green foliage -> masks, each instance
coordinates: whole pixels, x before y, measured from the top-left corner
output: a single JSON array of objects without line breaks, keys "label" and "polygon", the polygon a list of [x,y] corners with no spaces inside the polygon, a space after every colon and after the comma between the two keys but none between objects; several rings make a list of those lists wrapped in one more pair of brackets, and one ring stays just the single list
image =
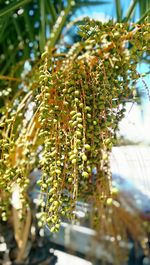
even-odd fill
[{"label": "green foliage", "polygon": [[[3,4],[1,8],[0,17],[0,24],[2,31],[1,30],[0,42],[1,46],[0,47],[2,56],[1,57],[1,63],[2,65],[1,74],[5,74],[9,73],[12,66],[18,62],[22,62],[20,66],[22,70],[22,68],[26,59],[30,59],[31,52],[34,58],[38,58],[40,54],[44,49],[47,38],[46,34],[46,30],[52,32],[55,24],[60,14],[60,19],[63,13],[65,18],[63,22],[57,31],[56,35],[55,40],[57,40],[62,29],[66,22],[66,17],[70,17],[67,15],[72,11],[74,2],[68,1],[68,4],[66,8],[64,6],[64,2],[61,3],[56,1],[53,4],[53,1],[32,1],[27,0],[25,1],[13,1],[9,5]],[[15,75],[17,75],[19,71],[15,71]]]},{"label": "green foliage", "polygon": [[[142,55],[148,54],[149,30],[149,24],[133,25],[118,23],[109,22],[105,24],[89,19],[82,21],[79,33],[81,41],[73,45],[67,53],[62,53],[55,46],[59,39],[63,28],[68,20],[71,11],[82,5],[88,5],[91,1],[69,1],[65,7],[62,1],[39,1],[33,19],[29,20],[28,11],[33,8],[33,1],[21,1],[24,11],[22,15],[18,15],[18,1],[12,1],[11,5],[5,6],[0,13],[1,25],[5,31],[4,35],[0,35],[1,48],[2,54],[1,58],[3,65],[1,74],[6,74],[10,76],[1,76],[3,89],[0,95],[1,112],[0,129],[0,189],[1,193],[0,210],[3,221],[7,220],[12,194],[19,186],[21,204],[20,215],[25,216],[29,202],[27,194],[29,183],[29,175],[36,167],[42,170],[42,176],[39,182],[41,187],[40,210],[40,225],[48,224],[53,232],[58,231],[62,218],[76,219],[75,213],[76,201],[80,199],[93,205],[93,224],[103,237],[106,231],[115,237],[116,243],[118,234],[125,237],[125,232],[119,228],[125,225],[132,234],[132,218],[127,218],[122,209],[117,203],[116,192],[111,186],[111,176],[109,168],[109,153],[116,140],[116,134],[119,122],[124,116],[124,102],[132,95],[132,91],[136,86],[137,80],[142,77],[135,69]],[[133,1],[125,18],[122,18],[122,12],[120,2],[116,0],[118,22],[131,20],[132,15],[138,1]],[[31,61],[30,56],[33,51],[35,59],[32,63],[32,70],[28,73],[22,72],[25,60]],[[50,38],[47,43],[46,28],[49,24]],[[34,24],[38,17],[40,30],[35,28]],[[114,232],[113,218],[116,218],[117,227]],[[44,51],[45,43],[47,47],[39,60],[40,52]],[[112,223],[107,222],[107,216],[111,216]],[[33,42],[31,49],[25,43]],[[143,19],[148,13],[143,11]],[[10,48],[5,50],[5,42]],[[18,56],[18,51],[22,51],[22,56]],[[11,22],[15,27],[10,27]],[[135,232],[134,237],[139,233]]]},{"label": "green foliage", "polygon": [[[110,22],[105,24],[97,21],[87,19],[84,25],[80,27],[81,42],[75,44],[66,55],[55,52],[48,46],[46,50],[42,55],[40,63],[28,77],[29,82],[26,86],[26,91],[20,93],[14,101],[8,102],[6,111],[1,120],[1,132],[0,189],[5,191],[5,195],[1,205],[1,210],[6,217],[7,208],[5,196],[10,197],[15,185],[20,187],[23,210],[27,202],[26,195],[29,173],[37,166],[42,169],[43,174],[40,181],[41,189],[41,222],[50,226],[52,231],[57,231],[62,217],[73,218],[76,203],[78,199],[93,203],[95,210],[95,220],[100,224],[100,217],[99,210],[112,202],[109,166],[109,152],[115,141],[115,137],[119,122],[124,115],[124,105],[123,101],[129,97],[140,76],[136,71],[136,66],[142,53],[148,51],[149,31],[149,24],[144,24],[129,31],[129,24],[114,23]],[[130,43],[132,49],[127,49]],[[43,148],[39,152],[39,146]],[[30,113],[31,119],[27,118]]]},{"label": "green foliage", "polygon": [[[20,1],[14,0],[12,1],[3,1],[3,3],[0,3],[0,48],[1,53],[0,60],[1,67],[0,71],[1,75],[8,75],[19,76],[23,68],[25,60],[27,59],[32,61],[34,57],[34,60],[38,59],[40,55],[44,50],[45,45],[50,33],[51,37],[51,41],[50,45],[53,46],[58,42],[63,28],[70,19],[71,15],[78,9],[87,5],[90,6],[96,4],[92,1],[83,1],[79,0],[73,1],[70,0],[66,1],[41,0],[37,1],[29,0],[22,0]],[[12,68],[18,63],[20,63],[19,67],[22,69],[16,71],[12,73]],[[105,4],[105,1],[96,1],[97,5]]]},{"label": "green foliage", "polygon": [[[43,52],[50,33],[51,37],[51,41],[50,45],[53,46],[59,41],[61,33],[66,23],[70,21],[72,15],[78,10],[84,7],[89,6],[108,4],[112,1],[86,1],[78,0],[74,1],[68,0],[67,2],[63,1],[57,1],[49,0],[42,1],[22,0],[20,1],[14,0],[0,2],[0,53],[1,51],[0,62],[1,66],[0,75],[19,76],[23,68],[25,60],[32,60],[31,53],[35,60],[39,58],[41,52]],[[125,21],[133,21],[134,11],[139,4],[140,9],[141,23],[145,17],[149,15],[149,0],[142,1],[138,0],[131,1],[131,4],[125,17],[122,17],[123,8],[120,0],[116,0],[114,3],[114,8],[116,8],[117,18],[118,22]],[[15,69],[17,63],[19,63],[17,70]],[[59,20],[61,23],[57,24]]]}]

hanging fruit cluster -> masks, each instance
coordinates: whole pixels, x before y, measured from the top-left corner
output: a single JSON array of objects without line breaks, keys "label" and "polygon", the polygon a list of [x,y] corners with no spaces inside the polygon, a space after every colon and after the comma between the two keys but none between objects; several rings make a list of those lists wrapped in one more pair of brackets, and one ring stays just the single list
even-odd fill
[{"label": "hanging fruit cluster", "polygon": [[[51,231],[58,231],[61,220],[64,216],[68,218],[74,218],[74,210],[78,199],[93,203],[96,209],[102,206],[108,205],[112,202],[111,185],[111,176],[109,168],[109,153],[115,141],[118,128],[119,122],[124,116],[125,108],[124,103],[132,93],[132,88],[136,86],[137,80],[141,77],[136,71],[136,67],[140,57],[144,53],[148,51],[149,29],[147,24],[136,26],[129,32],[129,25],[108,23],[106,24],[92,20],[87,20],[85,25],[81,26],[79,32],[82,37],[82,41],[74,45],[65,56],[57,53],[48,48],[42,55],[39,69],[35,69],[31,80],[28,93],[25,98],[15,111],[11,124],[11,134],[7,133],[7,138],[11,137],[11,141],[14,147],[8,146],[6,158],[2,157],[0,161],[6,164],[9,162],[9,175],[1,166],[0,185],[1,189],[5,188],[7,179],[7,186],[11,187],[16,180],[17,175],[17,182],[23,191],[26,187],[28,173],[37,165],[42,169],[42,176],[38,183],[41,185],[41,222],[46,223],[51,227]],[[27,106],[34,102],[33,113],[31,121],[26,120]],[[5,133],[3,133],[2,148],[4,148],[6,139]],[[38,146],[43,146],[42,151],[39,156]],[[9,114],[3,122],[5,125],[9,117]],[[19,117],[20,109],[23,114],[22,118]],[[21,125],[16,126],[19,119]],[[32,158],[36,155],[36,159]]]},{"label": "hanging fruit cluster", "polygon": [[[115,140],[115,137],[119,122],[124,116],[125,109],[123,103],[132,93],[130,87],[135,85],[139,76],[136,72],[137,59],[145,49],[147,41],[143,39],[143,43],[138,45],[138,51],[133,44],[140,39],[142,32],[136,34],[127,32],[127,27],[117,23],[110,32],[112,25],[102,25],[102,23],[89,20],[86,26],[82,26],[80,33],[84,40],[83,42],[75,44],[71,49],[65,59],[61,60],[54,60],[47,50],[43,55],[43,64],[40,68],[40,81],[41,93],[37,98],[41,101],[39,112],[39,123],[41,124],[40,137],[44,138],[44,149],[41,162],[43,173],[40,183],[43,194],[47,194],[46,201],[41,202],[43,210],[42,217],[44,222],[46,221],[51,228],[51,231],[57,231],[59,227],[62,215],[71,218],[77,199],[85,198],[85,200],[95,202],[96,206],[102,203],[108,204],[112,201],[110,189],[110,177],[108,155]],[[125,42],[130,39],[133,46],[130,51],[125,48]]]}]

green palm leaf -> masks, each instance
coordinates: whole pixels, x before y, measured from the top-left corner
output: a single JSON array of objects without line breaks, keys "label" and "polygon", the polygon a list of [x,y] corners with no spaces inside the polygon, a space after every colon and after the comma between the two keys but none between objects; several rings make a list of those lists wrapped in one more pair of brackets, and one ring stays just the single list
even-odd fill
[{"label": "green palm leaf", "polygon": [[24,0],[20,1],[14,1],[10,4],[2,9],[0,12],[0,17],[6,16],[7,15],[11,13],[17,9],[18,8],[19,8],[32,1],[33,0]]}]

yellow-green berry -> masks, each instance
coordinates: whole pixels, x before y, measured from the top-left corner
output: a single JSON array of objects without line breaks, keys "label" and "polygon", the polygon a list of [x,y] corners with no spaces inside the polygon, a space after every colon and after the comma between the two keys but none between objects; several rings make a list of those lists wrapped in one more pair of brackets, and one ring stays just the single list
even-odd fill
[{"label": "yellow-green berry", "polygon": [[108,198],[106,202],[107,205],[112,205],[113,201],[113,199],[112,198]]},{"label": "yellow-green berry", "polygon": [[87,157],[84,153],[82,156],[82,160],[85,161],[87,161]]},{"label": "yellow-green berry", "polygon": [[72,161],[72,164],[74,164],[78,161],[76,159],[72,159],[71,163]]},{"label": "yellow-green berry", "polygon": [[82,174],[83,177],[88,178],[89,175],[85,170]]},{"label": "yellow-green berry", "polygon": [[86,150],[90,150],[91,148],[92,147],[88,144],[85,144],[84,146]]}]

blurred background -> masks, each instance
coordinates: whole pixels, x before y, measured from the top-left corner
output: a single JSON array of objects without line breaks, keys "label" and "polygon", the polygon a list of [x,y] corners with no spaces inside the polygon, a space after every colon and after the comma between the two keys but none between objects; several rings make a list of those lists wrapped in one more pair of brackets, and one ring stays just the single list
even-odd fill
[{"label": "blurred background", "polygon": [[[87,1],[81,0],[70,1],[64,0],[0,0],[0,110],[1,116],[7,100],[13,98],[22,86],[18,86],[17,79],[25,77],[39,59],[44,49],[46,44],[58,48],[61,52],[65,51],[66,47],[70,47],[76,42],[80,40],[78,33],[78,25],[82,23],[82,19],[87,16],[105,22],[112,20],[116,22],[142,23],[148,16],[150,11],[150,0],[119,0],[97,1],[91,0]],[[150,90],[149,86],[150,80],[150,57],[146,54],[141,59],[137,70],[144,75],[137,84],[133,97],[126,102],[126,113],[124,118],[120,123],[120,128],[117,145],[113,149],[110,158],[112,176],[114,185],[124,197],[130,196],[132,202],[140,211],[146,221],[150,219],[150,139],[149,135],[150,129]],[[70,265],[112,264],[116,265],[110,252],[95,241],[95,231],[89,227],[89,218],[91,210],[89,205],[77,202],[77,210],[79,218],[78,224],[73,225],[64,221],[61,225],[60,232],[52,235],[48,227],[38,229],[34,223],[31,228],[32,233],[36,239],[32,247],[30,240],[26,251],[26,261],[21,264],[61,265],[72,264]],[[14,264],[16,245],[11,228],[8,224],[1,222],[0,231],[0,264],[7,265]],[[137,246],[138,250],[135,256],[135,244],[131,240],[126,247],[125,242],[120,242],[121,246],[130,249],[128,260],[121,265],[142,265],[150,264],[150,260],[143,252],[140,246]],[[31,175],[31,186],[29,192],[35,206],[38,199],[39,189],[36,185],[36,182],[40,177],[41,172],[36,169]],[[108,238],[107,240],[113,241],[113,238]],[[14,198],[13,205],[17,203]]]}]

